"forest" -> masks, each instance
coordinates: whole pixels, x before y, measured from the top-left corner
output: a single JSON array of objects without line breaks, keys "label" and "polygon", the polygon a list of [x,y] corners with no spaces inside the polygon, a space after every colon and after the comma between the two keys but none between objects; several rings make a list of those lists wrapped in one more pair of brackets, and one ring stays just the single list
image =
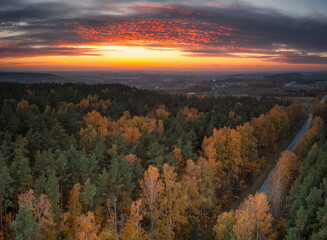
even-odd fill
[{"label": "forest", "polygon": [[[297,101],[292,103],[271,98],[263,98],[223,96],[193,96],[166,94],[134,88],[118,84],[25,84],[1,83],[0,88],[0,239],[199,239],[204,229],[215,221],[214,237],[218,239],[268,239],[276,235],[278,226],[282,223],[289,239],[321,239],[327,229],[317,230],[326,223],[326,178],[326,166],[323,161],[326,157],[326,129],[322,126],[327,114],[323,111],[316,119],[308,135],[301,144],[306,147],[311,144],[308,154],[299,148],[297,155],[285,152],[281,155],[285,160],[283,174],[294,177],[292,163],[299,167],[297,179],[281,177],[286,192],[290,191],[287,201],[287,210],[279,210],[277,202],[268,207],[267,198],[264,194],[250,195],[236,211],[224,212],[229,200],[236,198],[265,167],[267,156],[276,150],[279,142],[286,138],[291,130],[299,126],[306,116],[304,109]],[[274,206],[275,211],[268,212]],[[318,205],[311,206],[318,200]],[[321,128],[325,129],[317,135]]]},{"label": "forest", "polygon": [[[307,135],[306,144],[299,146],[299,156],[303,159],[298,170],[298,176],[291,188],[287,200],[287,213],[286,228],[287,232],[286,239],[310,239],[312,240],[325,239],[327,235],[327,161],[327,127],[322,125],[322,121],[320,121],[320,130],[314,129],[312,133]],[[327,110],[321,112],[320,118],[325,122],[327,121]]]},{"label": "forest", "polygon": [[263,192],[248,196],[240,205],[237,209],[233,209],[228,212],[222,212],[218,215],[216,223],[213,230],[215,233],[215,239],[219,240],[238,239],[284,239],[290,240],[313,239],[325,239],[327,231],[326,224],[326,213],[327,207],[326,200],[326,177],[327,173],[326,152],[326,138],[327,128],[324,124],[326,120],[327,114],[326,108],[321,104],[317,104],[313,119],[309,128],[295,147],[294,152],[287,150],[282,152],[276,166],[276,170],[272,172],[269,178],[270,185],[267,196]]}]

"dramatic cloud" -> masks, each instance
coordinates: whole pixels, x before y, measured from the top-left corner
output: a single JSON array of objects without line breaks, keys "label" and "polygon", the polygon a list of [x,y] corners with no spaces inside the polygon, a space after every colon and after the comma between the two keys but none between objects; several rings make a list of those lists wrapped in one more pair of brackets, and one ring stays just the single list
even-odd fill
[{"label": "dramatic cloud", "polygon": [[261,58],[267,61],[276,61],[290,63],[327,64],[327,18],[323,17],[316,18],[288,16],[276,11],[258,8],[238,3],[232,5],[225,1],[221,1],[217,4],[212,4],[217,1],[206,1],[203,6],[196,5],[191,1],[187,5],[175,4],[171,1],[145,1],[141,4],[131,4],[131,1],[84,1],[68,3],[61,1],[54,2],[13,0],[4,2],[0,11],[0,57],[50,56],[55,55],[96,55],[100,54],[95,46],[140,46],[148,48],[165,48],[177,50],[185,56],[196,57],[215,57],[219,56],[239,58],[249,57],[254,58]]}]

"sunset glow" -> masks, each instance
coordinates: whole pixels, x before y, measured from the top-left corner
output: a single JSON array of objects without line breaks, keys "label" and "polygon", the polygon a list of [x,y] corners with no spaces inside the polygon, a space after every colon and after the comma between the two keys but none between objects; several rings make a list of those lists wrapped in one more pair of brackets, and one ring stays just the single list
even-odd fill
[{"label": "sunset glow", "polygon": [[[32,12],[23,13],[28,7],[22,9],[22,16],[17,16],[13,25],[11,15],[12,8],[2,10],[2,25],[6,27],[0,30],[0,69],[5,70],[115,70],[210,70],[214,71],[239,70],[325,70],[327,62],[327,50],[325,42],[327,25],[325,17],[319,21],[314,19],[290,17],[276,12],[255,8],[251,9],[248,5],[237,7],[232,5],[200,6],[195,4],[181,5],[135,4],[116,3],[112,2],[104,4],[102,8],[95,12],[90,3],[86,9],[73,3],[64,10],[65,4],[59,1],[55,8],[48,10],[45,2],[32,1],[31,8],[40,10],[38,16],[33,16]],[[78,17],[73,17],[76,12],[84,12]],[[308,27],[302,29],[303,24]],[[257,24],[259,18],[261,23]]]}]

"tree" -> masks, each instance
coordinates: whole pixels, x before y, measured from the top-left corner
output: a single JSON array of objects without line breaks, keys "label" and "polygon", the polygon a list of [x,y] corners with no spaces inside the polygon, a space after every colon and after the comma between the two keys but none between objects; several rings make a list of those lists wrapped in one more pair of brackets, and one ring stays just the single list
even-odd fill
[{"label": "tree", "polygon": [[145,239],[146,237],[146,233],[142,227],[141,222],[145,213],[142,204],[142,200],[140,199],[136,201],[133,201],[130,210],[130,214],[122,233],[121,238],[125,240],[136,240]]},{"label": "tree", "polygon": [[[218,183],[214,174],[214,172],[210,165],[209,166],[209,161],[204,158],[199,158],[200,178],[199,184],[199,188],[201,204],[200,215],[200,220],[202,224],[203,218],[203,213],[207,206],[211,206],[215,203],[215,198],[216,188],[220,187],[216,184]],[[224,199],[220,199],[218,200],[222,200]]]},{"label": "tree", "polygon": [[47,186],[45,192],[53,209],[55,210],[56,209],[59,202],[60,196],[59,188],[58,179],[56,176],[55,171],[52,171],[49,176],[47,182]]},{"label": "tree", "polygon": [[200,169],[199,165],[196,165],[193,161],[189,159],[186,163],[185,172],[182,177],[182,185],[187,196],[185,203],[185,204],[188,208],[188,212],[189,216],[192,213],[198,215],[201,204],[200,188],[199,190],[201,178],[200,177]]},{"label": "tree", "polygon": [[67,165],[67,158],[66,158],[64,153],[63,153],[58,150],[56,153],[57,157],[55,160],[56,169],[57,169],[59,185],[60,197],[60,203],[61,211],[63,211],[64,205],[64,183],[68,178],[71,174],[68,171],[69,169]]},{"label": "tree", "polygon": [[232,232],[234,224],[235,224],[235,214],[234,210],[229,211],[231,212],[224,212],[219,215],[218,214],[217,222],[213,229],[213,230],[215,233],[215,239],[218,240],[231,240],[233,235],[233,232]]},{"label": "tree", "polygon": [[218,130],[214,129],[213,134],[210,138],[206,139],[206,137],[203,141],[202,147],[204,151],[206,157],[208,157],[209,161],[214,161],[216,166],[221,166],[221,170],[222,170],[226,177],[227,187],[230,188],[233,180],[238,178],[238,174],[239,174],[242,163],[241,152],[241,137],[239,133],[233,129],[225,127]]},{"label": "tree", "polygon": [[319,128],[318,128],[314,126],[308,130],[304,135],[300,141],[295,147],[294,151],[299,158],[302,159],[305,157],[306,153],[307,146],[316,135],[319,131]]},{"label": "tree", "polygon": [[29,165],[29,160],[26,156],[27,152],[25,148],[26,144],[27,144],[27,140],[19,136],[16,141],[15,144],[15,156],[11,164],[10,169],[10,175],[12,176],[13,180],[13,184],[14,188],[18,194],[27,191],[32,185],[33,181],[31,171],[31,169]]},{"label": "tree", "polygon": [[315,116],[311,123],[311,127],[318,127],[316,128],[321,129],[324,124],[324,120],[320,117],[319,116]]},{"label": "tree", "polygon": [[[294,153],[290,151],[283,151],[277,164],[277,168],[275,172],[271,176],[269,179],[271,186],[269,190],[269,197],[272,208],[272,212],[277,222],[282,215],[282,211],[285,206],[286,202],[286,196],[291,186],[298,175],[299,171],[300,161],[298,157]],[[275,227],[276,229],[276,224]]]},{"label": "tree", "polygon": [[45,174],[45,176],[49,176],[50,173],[55,170],[55,166],[53,153],[49,150],[50,151],[37,151],[35,155],[35,164],[33,170],[33,175],[37,177],[42,176],[40,175]]},{"label": "tree", "polygon": [[35,205],[36,201],[34,194],[34,192],[31,188],[28,192],[20,194],[18,197],[18,202],[19,206],[26,206],[24,207],[28,210],[32,209],[34,213],[35,209]]},{"label": "tree", "polygon": [[52,207],[48,198],[46,195],[42,194],[39,198],[34,205],[34,214],[33,219],[39,224],[41,233],[48,238],[49,238],[53,239],[55,235],[55,231],[54,226],[55,225],[54,220],[54,214],[52,210]]},{"label": "tree", "polygon": [[0,227],[1,231],[6,232],[6,227],[3,226],[3,208],[6,216],[7,211],[7,207],[11,204],[10,198],[13,191],[11,184],[12,184],[13,180],[10,175],[9,170],[4,160],[4,158],[1,152],[0,153]]},{"label": "tree", "polygon": [[166,210],[167,224],[168,240],[172,239],[174,235],[174,228],[177,227],[186,222],[185,211],[187,207],[185,203],[187,198],[187,196],[183,190],[181,183],[176,181],[177,175],[174,171],[174,167],[170,166],[166,163],[163,166],[163,178],[165,195],[163,203],[166,205],[165,208]]},{"label": "tree", "polygon": [[39,224],[41,233],[45,236],[51,238],[53,238],[55,233],[54,225],[54,213],[52,209],[52,207],[47,196],[43,194],[41,194],[39,198],[35,198],[34,192],[31,188],[28,192],[18,195],[18,202],[19,206],[24,206],[27,210],[31,210],[33,214],[32,216],[32,220],[37,222]]},{"label": "tree", "polygon": [[95,204],[94,202],[94,198],[96,194],[97,190],[95,185],[92,184],[89,178],[88,178],[85,183],[84,185],[82,195],[81,193],[82,200],[85,206],[90,208],[91,209],[93,208]]},{"label": "tree", "polygon": [[19,207],[18,215],[17,213],[16,218],[11,224],[10,227],[12,230],[14,239],[21,240],[33,240],[42,239],[43,235],[38,232],[39,227],[40,228],[39,224],[33,221],[32,218],[32,211],[31,209],[27,210],[23,205]]},{"label": "tree", "polygon": [[144,179],[140,181],[140,183],[143,194],[144,201],[149,210],[148,214],[151,222],[150,228],[151,232],[151,239],[155,238],[155,233],[154,231],[157,218],[158,219],[160,203],[162,196],[164,188],[162,181],[159,178],[159,173],[157,168],[150,165],[148,169],[145,173],[144,175]]},{"label": "tree", "polygon": [[80,199],[80,184],[78,183],[76,183],[70,193],[69,201],[68,202],[68,206],[69,218],[68,220],[70,224],[70,231],[72,234],[73,237],[75,234],[76,229],[77,225],[77,218],[81,215],[82,209],[82,205]]},{"label": "tree", "polygon": [[97,224],[93,213],[91,212],[87,212],[87,215],[82,215],[77,217],[76,221],[76,225],[75,238],[73,239],[80,240],[97,240],[98,238],[97,234],[99,229],[99,225]]},{"label": "tree", "polygon": [[36,180],[35,189],[37,194],[39,195],[44,194],[48,196],[50,202],[53,209],[56,210],[57,206],[59,202],[60,196],[58,180],[57,178],[54,170],[52,170],[51,174],[50,172],[48,178],[46,178],[44,173],[41,174],[43,175]]},{"label": "tree", "polygon": [[109,198],[113,200],[115,199],[116,202],[126,204],[126,200],[131,198],[132,192],[135,187],[135,185],[133,182],[133,170],[131,165],[125,157],[125,156],[121,155],[113,158],[111,162],[109,173],[109,182],[108,182],[110,190],[109,194]]},{"label": "tree", "polygon": [[243,172],[243,175],[252,174],[250,175],[254,176],[259,172],[259,168],[260,168],[258,160],[259,160],[258,155],[257,146],[258,148],[258,142],[254,135],[254,128],[248,123],[243,124],[245,125],[240,125],[236,128],[241,137],[241,153],[242,163],[244,167],[241,171]]},{"label": "tree", "polygon": [[177,147],[175,147],[173,151],[173,156],[174,160],[178,166],[180,171],[182,169],[186,166],[183,165],[185,165],[184,161],[184,157],[183,157],[181,149]]},{"label": "tree", "polygon": [[286,111],[289,119],[290,127],[295,126],[305,118],[306,114],[305,109],[300,104],[298,101],[294,101],[293,103],[286,108]]},{"label": "tree", "polygon": [[233,230],[237,239],[273,239],[273,233],[272,226],[273,218],[269,211],[269,207],[265,193],[256,193],[255,196],[250,195],[241,205],[239,209],[237,209],[235,214],[236,222],[233,228]]},{"label": "tree", "polygon": [[289,129],[289,121],[288,116],[283,107],[276,105],[268,112],[267,117],[273,122],[276,133],[276,137],[278,141],[279,140],[285,137]]},{"label": "tree", "polygon": [[234,226],[233,227],[233,231],[237,240],[244,240],[255,239],[255,223],[254,214],[249,204],[248,205],[246,201],[240,206],[240,208],[236,210],[235,217],[236,221]]}]

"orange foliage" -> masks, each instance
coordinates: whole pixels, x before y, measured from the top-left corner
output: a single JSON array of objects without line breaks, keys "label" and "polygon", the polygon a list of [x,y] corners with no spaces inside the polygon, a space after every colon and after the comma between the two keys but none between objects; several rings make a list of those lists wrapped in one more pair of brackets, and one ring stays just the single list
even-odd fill
[{"label": "orange foliage", "polygon": [[18,197],[18,202],[19,206],[25,206],[26,210],[32,209],[34,212],[35,208],[35,205],[34,207],[35,201],[34,191],[31,189],[26,193],[20,194]]},{"label": "orange foliage", "polygon": [[277,137],[276,132],[275,126],[274,125],[270,118],[263,114],[262,114],[257,118],[252,118],[251,123],[254,128],[254,135],[258,141],[259,150],[260,152],[265,149],[267,149],[274,150],[276,138]]},{"label": "orange foliage", "polygon": [[166,210],[166,215],[168,220],[166,224],[167,230],[168,235],[171,240],[174,235],[174,229],[179,227],[186,222],[185,211],[187,207],[185,204],[186,198],[187,200],[187,195],[183,187],[179,181],[177,181],[177,175],[174,171],[174,167],[170,166],[166,163],[163,166],[163,174],[162,179],[163,177],[165,195],[162,204]]},{"label": "orange foliage", "polygon": [[324,111],[326,109],[326,105],[322,103],[319,101],[314,107],[314,111],[315,115],[321,115]]},{"label": "orange foliage", "polygon": [[139,161],[139,160],[136,155],[132,154],[128,154],[127,156],[126,154],[126,158],[130,164],[134,164],[135,162]]},{"label": "orange foliage", "polygon": [[18,113],[22,112],[29,111],[30,107],[28,101],[23,99],[19,102],[18,103],[16,108],[16,112]]},{"label": "orange foliage", "polygon": [[40,226],[41,231],[43,235],[48,237],[51,238],[54,233],[54,226],[55,224],[53,218],[54,218],[54,214],[52,210],[52,208],[47,196],[43,194],[41,194],[39,198],[35,198],[34,193],[34,192],[31,188],[27,193],[21,194],[18,197],[18,203],[20,206],[24,206],[27,210],[31,209],[33,213],[33,220],[37,222]]},{"label": "orange foliage", "polygon": [[315,135],[319,132],[319,128],[315,127],[313,127],[309,129],[302,138],[301,140],[296,146],[294,150],[294,151],[299,158],[302,159],[305,157],[307,145],[311,142]]},{"label": "orange foliage", "polygon": [[94,110],[92,112],[88,112],[86,116],[84,117],[84,121],[86,125],[86,128],[81,128],[80,133],[81,136],[87,136],[90,142],[92,142],[96,137],[98,134],[101,138],[108,134],[109,121],[108,118],[104,117],[98,112]]},{"label": "orange foliage", "polygon": [[236,238],[240,240],[257,239],[273,239],[274,234],[272,226],[273,218],[269,211],[269,207],[266,195],[263,193],[256,193],[255,196],[250,195],[241,205],[236,211],[235,218],[236,216],[236,222],[233,228]]},{"label": "orange foliage", "polygon": [[121,237],[121,239],[126,240],[131,240],[146,239],[146,234],[144,230],[143,230],[141,226],[141,222],[144,216],[145,212],[142,205],[142,200],[140,199],[136,201],[133,201],[131,206],[130,209],[130,215],[124,228]]},{"label": "orange foliage", "polygon": [[82,99],[80,102],[80,106],[84,109],[88,108],[90,105],[88,100],[86,99]]},{"label": "orange foliage", "polygon": [[156,116],[159,118],[164,118],[162,119],[168,118],[170,114],[169,112],[165,110],[165,106],[164,105],[160,105],[160,107],[159,105],[156,111]]},{"label": "orange foliage", "polygon": [[163,131],[163,124],[158,126],[159,123],[160,125],[160,119],[157,125],[157,119],[152,118],[139,116],[134,116],[132,119],[128,111],[124,113],[124,114],[119,120],[115,121],[110,121],[109,124],[109,128],[112,133],[117,136],[121,136],[125,139],[124,140],[134,145],[135,146],[138,140],[142,133],[146,131],[150,132],[154,130],[159,128],[159,131]]},{"label": "orange foliage", "polygon": [[164,127],[163,120],[160,119],[158,122],[158,126],[159,130],[160,133],[164,133]]},{"label": "orange foliage", "polygon": [[99,96],[97,95],[87,95],[89,96],[85,99],[83,99],[81,100],[79,105],[84,109],[86,109],[90,107],[93,109],[100,111],[105,111],[110,105],[111,104],[110,99],[105,100],[101,99],[99,101]]},{"label": "orange foliage", "polygon": [[184,157],[183,157],[181,149],[177,147],[175,147],[173,151],[173,158],[174,160],[178,165],[180,169],[180,170],[184,168]]},{"label": "orange foliage", "polygon": [[294,101],[292,104],[287,107],[286,111],[289,119],[290,125],[296,124],[302,120],[303,120],[306,114],[304,109],[302,105],[297,101]]},{"label": "orange foliage", "polygon": [[76,225],[75,238],[73,239],[80,240],[98,240],[97,233],[99,229],[99,226],[96,224],[94,215],[92,212],[88,212],[87,215],[82,215],[76,218]]},{"label": "orange foliage", "polygon": [[147,171],[145,171],[144,175],[144,179],[140,181],[140,185],[142,190],[144,201],[149,211],[146,213],[148,214],[151,221],[151,233],[152,239],[155,234],[154,229],[155,224],[158,220],[159,216],[160,200],[161,202],[163,192],[164,190],[164,186],[160,178],[159,177],[159,172],[157,168],[150,165]]},{"label": "orange foliage", "polygon": [[202,144],[202,148],[205,156],[217,167],[222,169],[218,169],[215,171],[220,171],[222,170],[227,177],[229,186],[232,178],[236,179],[241,167],[242,163],[241,152],[241,135],[234,129],[230,129],[229,127],[225,127],[218,130],[216,129],[213,130],[213,135],[208,138],[205,137]]},{"label": "orange foliage", "polygon": [[196,165],[191,159],[187,160],[185,169],[185,173],[182,177],[182,185],[187,195],[187,199],[185,203],[185,205],[189,207],[190,211],[188,212],[192,212],[192,213],[197,215],[198,214],[201,203],[200,191],[199,190],[200,185],[199,185],[201,180],[200,177],[200,169],[199,165]]},{"label": "orange foliage", "polygon": [[198,111],[198,110],[194,108],[190,108],[190,109],[186,106],[181,110],[183,115],[187,118],[194,120],[197,120],[201,117],[199,116],[203,116],[203,113],[199,112]]},{"label": "orange foliage", "polygon": [[243,176],[247,175],[246,174],[251,172],[253,176],[254,176],[259,173],[260,169],[260,163],[258,157],[258,153],[257,148],[258,142],[256,138],[254,136],[254,129],[252,125],[248,123],[246,123],[243,125],[237,126],[237,131],[241,136],[241,156],[244,167],[243,169],[242,167]]},{"label": "orange foliage", "polygon": [[268,112],[267,116],[273,123],[275,128],[277,141],[283,138],[287,133],[289,129],[289,121],[288,116],[286,112],[283,107],[276,105]]},{"label": "orange foliage", "polygon": [[324,124],[324,120],[320,117],[319,116],[315,116],[311,123],[311,127],[316,127],[320,129]]},{"label": "orange foliage", "polygon": [[283,151],[278,162],[276,171],[273,173],[269,179],[271,186],[269,190],[269,197],[271,204],[272,208],[272,212],[277,220],[280,218],[282,211],[285,206],[286,202],[286,196],[288,193],[290,187],[298,175],[299,171],[300,161],[298,157],[294,153],[290,151]]}]

